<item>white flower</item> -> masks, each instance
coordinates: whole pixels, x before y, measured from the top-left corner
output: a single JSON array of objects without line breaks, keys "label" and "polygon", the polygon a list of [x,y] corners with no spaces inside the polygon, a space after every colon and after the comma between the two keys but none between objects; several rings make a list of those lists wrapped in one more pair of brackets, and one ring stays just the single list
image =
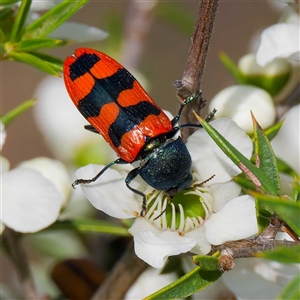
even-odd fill
[{"label": "white flower", "polygon": [[143,299],[147,296],[153,293],[176,280],[177,278],[175,273],[160,274],[160,270],[152,268],[147,268],[139,277],[136,281],[131,287],[125,295],[125,299],[131,300],[136,299]]},{"label": "white flower", "polygon": [[[38,161],[30,162],[25,162],[20,166],[12,170],[8,171],[8,163],[1,163],[6,167],[2,169],[1,192],[2,190],[2,210],[0,220],[4,225],[13,229],[16,231],[25,233],[38,231],[52,224],[58,217],[63,203],[64,203],[67,193],[60,188],[62,186],[61,179],[64,183],[68,176],[63,166],[56,161],[52,161],[53,165],[51,167],[51,160],[39,158]],[[51,177],[49,174],[55,170]],[[39,171],[42,168],[42,172]]]},{"label": "white flower", "polygon": [[31,12],[34,12],[48,10],[50,9],[54,6],[58,4],[58,3],[62,1],[63,0],[56,1],[58,0],[48,0],[44,1],[38,0],[33,0],[30,8]]},{"label": "white flower", "polygon": [[299,154],[300,148],[299,150],[300,144],[300,128],[299,124],[300,112],[300,105],[298,104],[289,110],[282,118],[282,120],[285,120],[281,128],[276,136],[271,143],[274,150],[276,156],[280,158],[286,162],[300,175],[300,159]]},{"label": "white flower", "polygon": [[217,111],[217,118],[229,118],[236,122],[242,129],[249,133],[253,132],[253,124],[250,111],[252,111],[259,124],[265,129],[274,124],[276,115],[275,107],[271,96],[265,90],[249,85],[236,85],[224,89],[217,94],[211,101],[208,108],[210,112],[215,108]]},{"label": "white flower", "polygon": [[277,57],[281,57],[290,58],[294,60],[300,61],[299,54],[300,56],[300,28],[299,24],[293,24],[279,23],[281,24],[276,24],[264,30],[261,35],[261,41],[256,54],[257,60],[258,63],[263,66],[271,61]]},{"label": "white flower", "polygon": [[287,59],[281,58],[276,58],[262,67],[262,66],[257,63],[255,54],[254,53],[250,53],[244,56],[239,60],[238,67],[240,71],[247,75],[261,75],[269,77],[279,76],[280,75],[288,73],[291,71],[291,66]]},{"label": "white flower", "polygon": [[35,118],[37,122],[38,126],[45,138],[47,143],[52,151],[60,160],[67,161],[73,160],[76,153],[84,147],[88,147],[88,145],[96,145],[97,149],[99,149],[99,157],[103,154],[104,162],[110,158],[112,152],[107,144],[99,135],[85,131],[84,126],[88,123],[75,107],[67,92],[62,79],[51,76],[48,76],[42,80],[35,92],[35,96],[39,99],[34,107]]},{"label": "white flower", "polygon": [[[254,235],[257,231],[254,200],[249,196],[239,197],[241,189],[238,185],[231,181],[232,177],[241,172],[224,154],[215,144],[205,131],[200,129],[189,138],[187,145],[193,159],[194,181],[192,188],[178,193],[173,199],[171,205],[167,206],[168,198],[160,191],[155,191],[140,180],[134,180],[134,188],[146,194],[148,210],[145,217],[138,217],[129,231],[134,237],[136,255],[155,268],[161,268],[169,256],[191,251],[200,254],[205,254],[210,251],[212,243],[219,244],[229,240],[236,240]],[[97,208],[114,217],[121,218],[132,218],[140,215],[142,198],[127,189],[124,182],[128,170],[117,171],[109,168],[96,182],[88,185],[82,185],[82,189],[92,204]],[[230,142],[246,156],[250,158],[252,151],[252,143],[248,136],[233,122],[228,119],[221,119],[212,122],[213,127],[226,137]],[[76,173],[76,178],[91,178],[101,170],[102,166],[90,165],[79,169]],[[203,186],[200,181],[204,181],[215,174],[216,176]],[[214,218],[214,222],[208,222],[210,218]],[[228,220],[228,225],[224,226],[224,221]]]},{"label": "white flower", "polygon": [[222,280],[231,291],[236,295],[237,299],[277,299],[278,296],[291,279],[299,272],[299,267],[293,264],[282,264],[275,261],[270,261],[262,259],[252,258],[235,259],[235,269],[230,272],[226,272],[222,277]]},{"label": "white flower", "polygon": [[64,22],[64,23],[48,35],[48,37],[59,39],[67,40],[71,41],[75,41],[79,43],[84,43],[103,40],[104,39],[108,36],[108,33],[98,28],[79,23],[73,22]]},{"label": "white flower", "polygon": [[0,151],[1,151],[3,146],[5,142],[6,136],[6,131],[3,123],[1,121],[0,124]]},{"label": "white flower", "polygon": [[39,157],[20,163],[18,167],[29,168],[35,170],[39,172],[47,179],[52,182],[62,195],[63,196],[64,206],[69,199],[72,191],[71,183],[70,185],[71,179],[67,169],[62,162],[48,158],[44,157]]}]

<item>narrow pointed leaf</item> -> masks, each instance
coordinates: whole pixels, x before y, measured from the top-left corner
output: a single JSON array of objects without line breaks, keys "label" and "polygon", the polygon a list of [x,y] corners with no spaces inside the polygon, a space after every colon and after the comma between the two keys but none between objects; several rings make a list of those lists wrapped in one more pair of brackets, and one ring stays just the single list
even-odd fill
[{"label": "narrow pointed leaf", "polygon": [[19,51],[26,51],[24,52],[36,50],[42,48],[46,48],[59,46],[64,44],[64,41],[57,39],[47,38],[43,38],[45,39],[29,39],[20,41],[17,46],[16,50]]},{"label": "narrow pointed leaf", "polygon": [[219,259],[218,257],[208,256],[202,256],[198,255],[193,257],[193,262],[203,270],[213,271],[218,270],[220,270],[219,265]]},{"label": "narrow pointed leaf", "polygon": [[130,236],[128,229],[120,226],[118,226],[114,223],[106,221],[103,221],[91,219],[74,219],[76,220],[58,221],[46,229],[44,229],[48,231],[51,230],[60,230],[71,229],[86,233],[101,233],[120,236]]},{"label": "narrow pointed leaf", "polygon": [[280,217],[280,219],[287,223],[288,226],[300,237],[300,202],[294,202],[289,199],[277,197],[250,191],[250,194],[254,196],[257,202],[261,207],[265,206],[271,210]]},{"label": "narrow pointed leaf", "polygon": [[11,60],[13,60],[25,63],[30,65],[42,71],[51,75],[59,76],[58,72],[53,68],[53,66],[46,61],[41,59],[38,57],[30,53],[10,51],[8,57]]},{"label": "narrow pointed leaf", "polygon": [[279,172],[289,175],[293,177],[295,177],[299,176],[296,171],[289,166],[286,162],[281,159],[277,157],[276,159],[277,161],[277,167]]},{"label": "narrow pointed leaf", "polygon": [[251,112],[254,128],[254,139],[255,153],[259,160],[259,168],[267,178],[268,182],[268,186],[271,187],[268,192],[276,196],[280,195],[280,182],[279,175],[276,158],[274,152],[270,143],[267,137],[255,118]]},{"label": "narrow pointed leaf", "polygon": [[255,186],[253,182],[249,180],[244,173],[243,173],[239,174],[240,175],[234,177],[233,180],[237,183],[243,188],[247,190],[255,190]]},{"label": "narrow pointed leaf", "polygon": [[277,134],[281,128],[284,122],[284,120],[279,122],[278,122],[269,128],[265,130],[265,134],[270,142]]},{"label": "narrow pointed leaf", "polygon": [[1,9],[0,12],[0,20],[1,22],[5,21],[8,18],[12,16],[14,12],[12,8],[10,7],[5,7]]},{"label": "narrow pointed leaf", "polygon": [[36,99],[31,99],[24,102],[4,115],[1,119],[1,121],[6,127],[10,123],[16,118],[23,113],[29,109],[36,103]]},{"label": "narrow pointed leaf", "polygon": [[73,1],[65,0],[54,7],[48,11],[42,16],[40,18],[33,22],[27,27],[23,37],[23,39],[41,38],[45,37],[69,18],[89,1],[87,0],[75,0]]},{"label": "narrow pointed leaf", "polygon": [[1,5],[10,5],[19,1],[21,0],[1,0]]},{"label": "narrow pointed leaf", "polygon": [[298,202],[299,204],[300,200],[300,179],[299,177],[295,177],[294,180],[293,184],[292,197],[291,197],[293,202]]},{"label": "narrow pointed leaf", "polygon": [[256,256],[262,258],[268,259],[280,262],[281,263],[300,263],[300,245],[297,245],[293,247],[279,247],[276,249],[272,251],[257,253]]},{"label": "narrow pointed leaf", "polygon": [[21,34],[23,30],[24,26],[28,13],[30,9],[32,0],[22,0],[21,4],[18,11],[13,25],[11,34],[10,39],[11,42],[15,42],[19,40],[21,38]]},{"label": "narrow pointed leaf", "polygon": [[220,61],[222,62],[225,67],[239,84],[244,84],[244,79],[243,75],[238,68],[235,63],[231,60],[229,56],[227,56],[224,52],[220,52],[219,57]]},{"label": "narrow pointed leaf", "polygon": [[259,202],[255,198],[256,215],[258,228],[258,231],[259,235],[261,233],[269,226],[271,217],[274,213],[270,207],[266,206]]},{"label": "narrow pointed leaf", "polygon": [[62,60],[58,58],[44,53],[32,51],[29,52],[29,53],[44,61],[45,61],[55,70],[59,73],[62,73],[63,67],[63,62]]},{"label": "narrow pointed leaf", "polygon": [[300,283],[299,285],[300,279],[300,272],[294,279],[290,281],[283,291],[277,298],[279,300],[287,300],[285,299],[294,300],[299,300],[300,298]]},{"label": "narrow pointed leaf", "polygon": [[198,292],[202,290],[210,285],[221,277],[222,272],[217,270],[213,271],[202,270],[201,268],[197,267],[188,273],[169,285],[150,295],[143,300],[151,300],[155,299],[160,300],[164,300],[185,298]]},{"label": "narrow pointed leaf", "polygon": [[274,189],[273,184],[270,184],[268,176],[259,169],[252,164],[250,160],[249,160],[233,146],[215,129],[207,122],[196,114],[196,117],[200,123],[209,135],[216,143],[219,147],[238,167],[255,183],[257,187],[259,187],[264,191],[273,194],[275,193]]}]

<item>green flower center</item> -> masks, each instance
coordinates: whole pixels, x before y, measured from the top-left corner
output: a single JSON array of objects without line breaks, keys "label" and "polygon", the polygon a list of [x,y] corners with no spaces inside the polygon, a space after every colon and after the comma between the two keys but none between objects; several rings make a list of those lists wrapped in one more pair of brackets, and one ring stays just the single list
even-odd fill
[{"label": "green flower center", "polygon": [[161,191],[155,191],[148,195],[147,205],[148,211],[145,217],[157,228],[165,230],[169,229],[181,232],[187,232],[201,226],[206,218],[212,213],[212,203],[213,199],[209,191],[211,190],[207,187],[200,187],[196,185],[192,187],[176,194],[172,200]]}]

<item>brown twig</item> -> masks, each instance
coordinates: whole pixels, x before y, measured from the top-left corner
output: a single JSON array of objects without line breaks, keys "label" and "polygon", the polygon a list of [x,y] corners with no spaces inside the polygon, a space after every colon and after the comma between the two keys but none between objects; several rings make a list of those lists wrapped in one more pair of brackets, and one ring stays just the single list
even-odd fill
[{"label": "brown twig", "polygon": [[134,250],[133,241],[128,247],[126,252],[113,270],[110,276],[100,288],[94,295],[91,300],[97,300],[104,299],[102,300],[111,299],[124,299],[125,294],[128,290],[136,280],[145,270],[148,266],[145,262],[139,259],[135,254]]},{"label": "brown twig", "polygon": [[284,222],[279,219],[275,214],[270,220],[269,226],[260,235],[255,238],[229,242],[223,244],[218,246],[214,246],[209,254],[212,254],[219,250],[221,253],[221,255],[229,256],[234,259],[237,258],[241,258],[256,257],[258,253],[261,253],[267,251],[271,251],[275,249],[279,246],[292,247],[300,244],[299,239],[298,241],[274,240],[278,232],[282,231],[282,227],[284,226]]},{"label": "brown twig", "polygon": [[[181,80],[177,80],[173,83],[177,90],[178,97],[185,99],[194,94],[200,94],[202,78],[204,70],[206,58],[208,51],[209,44],[212,33],[215,17],[218,5],[218,0],[204,0],[200,2],[196,23],[192,39],[192,43],[190,47],[186,64],[182,79]],[[197,122],[192,112],[194,109],[198,114],[204,106],[206,101],[200,97],[200,101],[194,101],[190,102],[182,115],[181,119],[181,123],[197,123]],[[182,132],[182,136],[184,140],[193,132],[189,128],[185,128]]]},{"label": "brown twig", "polygon": [[154,19],[153,14],[153,9],[157,3],[157,1],[142,2],[136,1],[131,1],[128,10],[128,12],[125,24],[125,36],[123,42],[123,46],[121,56],[121,60],[126,68],[131,69],[135,69],[140,61],[141,54],[145,46],[145,42],[147,38]]}]

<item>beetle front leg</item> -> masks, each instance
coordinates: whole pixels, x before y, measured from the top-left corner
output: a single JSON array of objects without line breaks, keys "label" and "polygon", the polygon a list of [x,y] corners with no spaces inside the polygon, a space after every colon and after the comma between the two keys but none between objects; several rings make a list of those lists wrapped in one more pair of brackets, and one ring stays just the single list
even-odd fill
[{"label": "beetle front leg", "polygon": [[109,168],[115,164],[127,164],[129,163],[124,160],[120,158],[114,161],[113,161],[104,167],[97,175],[90,179],[79,179],[75,180],[72,184],[72,186],[74,189],[76,185],[81,184],[88,184],[94,182]]},{"label": "beetle front leg", "polygon": [[131,170],[128,174],[125,180],[126,186],[133,192],[141,196],[142,196],[143,200],[142,201],[142,209],[140,213],[140,216],[144,217],[146,215],[147,209],[146,195],[143,193],[133,188],[129,185],[132,180],[138,175],[139,175],[139,171],[138,173],[139,168],[134,168],[136,169]]}]

